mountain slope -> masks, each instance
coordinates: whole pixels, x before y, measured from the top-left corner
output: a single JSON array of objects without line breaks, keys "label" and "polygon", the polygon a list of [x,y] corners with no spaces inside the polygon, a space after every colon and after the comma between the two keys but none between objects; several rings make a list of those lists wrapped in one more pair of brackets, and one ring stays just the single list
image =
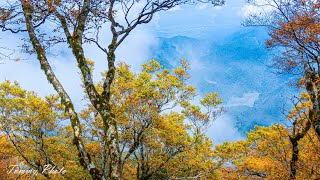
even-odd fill
[{"label": "mountain slope", "polygon": [[203,40],[181,36],[169,38],[159,38],[159,46],[153,50],[153,57],[169,68],[173,67],[179,64],[179,59],[184,58],[190,62],[191,66],[191,74],[192,78],[190,82],[197,85],[201,93],[206,93],[214,91],[218,91],[225,103],[224,104],[227,110],[227,115],[231,117],[234,124],[239,131],[243,134],[251,129],[256,125],[268,125],[272,123],[285,123],[285,117],[282,113],[281,108],[286,107],[290,107],[287,102],[287,97],[291,97],[297,90],[287,84],[289,79],[295,77],[275,74],[274,69],[270,68],[271,60],[273,56],[273,52],[266,50],[264,43],[268,35],[263,30],[241,29],[241,31],[234,33],[218,43],[210,39]]}]

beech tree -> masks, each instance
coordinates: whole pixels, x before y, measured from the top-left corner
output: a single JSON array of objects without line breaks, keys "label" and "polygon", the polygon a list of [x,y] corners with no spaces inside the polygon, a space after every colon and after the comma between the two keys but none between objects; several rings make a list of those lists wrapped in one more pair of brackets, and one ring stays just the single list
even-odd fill
[{"label": "beech tree", "polygon": [[[28,39],[23,46],[25,51],[31,53],[35,53],[43,71],[61,99],[64,108],[69,117],[74,134],[74,143],[78,149],[80,163],[90,172],[93,179],[119,179],[120,177],[118,166],[119,152],[114,150],[119,147],[118,122],[111,110],[113,108],[110,103],[111,95],[111,85],[114,79],[115,71],[115,51],[134,29],[140,25],[148,23],[151,21],[155,13],[168,10],[178,5],[187,4],[206,3],[210,3],[214,5],[222,5],[225,1],[215,0],[149,0],[145,2],[133,0],[112,0],[108,1],[100,0],[83,0],[79,1],[61,0],[10,0],[1,3],[0,12],[2,30],[14,33],[27,33]],[[108,167],[102,171],[97,168],[97,164],[92,160],[92,156],[87,150],[82,137],[83,131],[78,114],[75,110],[72,101],[52,69],[48,59],[47,52],[48,48],[59,43],[65,43],[70,47],[78,66],[82,76],[83,85],[88,98],[94,108],[102,119],[104,136],[103,145],[106,150],[105,155],[109,162]],[[102,91],[98,91],[93,82],[91,72],[83,48],[83,43],[94,43],[106,56],[108,63],[108,68],[103,79]],[[100,44],[99,37],[106,30],[101,27],[107,23],[109,26],[109,31],[112,37],[111,41],[107,44]],[[46,27],[49,27],[52,32],[47,32]],[[137,10],[138,14],[134,14]]]},{"label": "beech tree", "polygon": [[[117,162],[118,169],[121,179],[126,171],[126,179],[166,179],[176,177],[189,177],[204,174],[204,176],[213,174],[219,165],[213,162],[212,149],[211,151],[212,143],[204,133],[213,121],[223,110],[217,106],[223,102],[216,93],[207,94],[199,103],[204,107],[194,105],[190,102],[196,95],[195,87],[187,84],[188,74],[188,65],[186,61],[182,59],[182,66],[171,71],[167,69],[163,69],[157,61],[152,60],[147,63],[143,64],[143,69],[141,73],[137,74],[131,72],[128,65],[120,63],[116,71],[116,77],[114,83],[111,88],[112,96],[110,102],[113,108],[113,113],[118,121],[118,145],[116,150],[119,154],[119,158]],[[81,116],[86,122],[89,132],[94,137],[88,136],[86,142],[89,142],[95,139],[103,140],[104,135],[102,118],[92,106],[89,106],[81,112]],[[99,161],[102,169],[107,167],[110,162],[105,155],[105,149],[101,141],[99,147]],[[103,91],[103,81],[98,84],[98,91]],[[179,106],[183,108],[181,112],[173,110]],[[185,164],[190,167],[186,170],[182,164]]]},{"label": "beech tree", "polygon": [[[67,120],[62,106],[57,95],[49,96],[44,99],[40,98],[35,92],[23,90],[17,82],[13,83],[6,81],[0,84],[0,129],[2,141],[1,146],[2,160],[9,160],[10,164],[9,163],[4,167],[6,170],[3,174],[10,176],[14,176],[26,178],[34,173],[28,174],[27,173],[17,174],[13,173],[13,169],[18,170],[14,165],[26,164],[27,169],[32,169],[47,178],[61,178],[61,175],[66,178],[76,178],[75,174],[82,175],[83,178],[88,177],[81,173],[82,169],[77,166],[77,155],[69,153],[76,150],[71,144],[70,136],[64,135],[65,127],[62,126],[62,121]],[[50,175],[45,166],[50,164],[56,170],[62,172],[64,170],[69,171],[69,173]]]},{"label": "beech tree", "polygon": [[[215,160],[211,141],[204,133],[222,110],[218,105],[222,103],[217,93],[209,93],[199,102],[200,106],[190,103],[197,96],[195,87],[186,82],[189,77],[187,69],[188,65],[186,61],[182,60],[182,66],[172,70],[165,69],[157,62],[153,60],[144,64],[142,73],[131,73],[129,66],[120,62],[115,75],[115,80],[111,88],[112,95],[110,101],[112,107],[112,112],[117,120],[118,137],[117,146],[115,150],[119,155],[116,164],[118,169],[119,179],[167,179],[198,178],[211,179],[217,176],[216,171],[222,163]],[[54,176],[43,171],[45,165],[50,164],[58,169],[65,168],[66,172],[62,177],[69,178],[88,178],[88,172],[82,172],[75,159],[74,148],[70,137],[72,133],[70,127],[59,122],[66,118],[62,104],[58,103],[59,96],[46,97],[46,101],[34,94],[36,93],[26,91],[20,88],[17,83],[12,84],[8,81],[0,84],[0,119],[1,131],[5,133],[8,140],[2,144],[6,145],[8,141],[12,143],[10,149],[14,149],[17,157],[29,167],[36,170],[45,177],[53,179],[58,178],[60,174]],[[79,116],[83,130],[81,135],[88,154],[92,154],[91,159],[106,177],[112,161],[107,155],[109,149],[105,147],[103,120],[91,103],[86,108],[82,110]],[[103,81],[96,85],[97,91],[102,91]],[[8,156],[13,156],[9,152],[3,151]]]},{"label": "beech tree", "polygon": [[313,128],[320,142],[320,119],[319,112],[320,88],[319,84],[320,68],[319,59],[320,51],[319,40],[320,18],[320,2],[309,0],[267,0],[262,3],[251,1],[255,7],[262,7],[260,12],[251,14],[244,24],[251,26],[265,26],[269,30],[271,39],[266,42],[268,48],[277,48],[281,53],[275,57],[275,67],[280,69],[288,73],[292,73],[300,76],[300,80],[297,82],[297,86],[304,89],[309,94],[301,97],[295,105],[294,116],[291,112],[293,129],[290,139],[292,146],[291,171],[290,178],[295,180],[296,174],[296,165],[299,155],[298,145],[300,140],[306,136],[308,131]]},{"label": "beech tree", "polygon": [[320,62],[319,64],[320,50],[319,42],[320,26],[320,5],[319,1],[305,0],[267,0],[260,4],[254,1],[250,1],[253,5],[268,8],[268,11],[262,10],[259,14],[255,13],[251,14],[245,22],[245,25],[252,26],[264,26],[268,28],[271,39],[267,41],[267,47],[274,48],[278,46],[281,52],[280,55],[275,57],[275,66],[280,69],[290,73],[301,75],[302,79],[298,85],[309,93],[311,100],[313,104],[309,112],[309,116],[307,120],[314,129],[320,141],[320,117],[318,116],[319,112],[319,88]]},{"label": "beech tree", "polygon": [[[244,140],[233,142],[226,142],[220,145],[216,146],[215,155],[226,162],[220,170],[221,176],[227,179],[281,179],[285,180],[293,179],[291,168],[292,148],[290,137],[292,134],[292,128],[288,129],[281,125],[272,125],[269,127],[262,127],[256,126],[254,129],[247,133],[247,138]],[[300,158],[295,162],[295,166],[296,173],[294,178],[299,179],[319,179],[320,175],[319,163],[320,157],[319,151],[320,145],[314,130],[310,130],[304,137],[299,140]]]},{"label": "beech tree", "polygon": [[14,149],[10,143],[7,139],[5,135],[1,135],[0,138],[1,149],[0,150],[0,163],[1,167],[0,168],[0,172],[2,176],[1,177],[5,179],[11,179],[15,177],[11,174],[9,174],[7,173],[10,165],[14,163],[12,162],[15,162],[15,156],[17,155],[14,150]]}]

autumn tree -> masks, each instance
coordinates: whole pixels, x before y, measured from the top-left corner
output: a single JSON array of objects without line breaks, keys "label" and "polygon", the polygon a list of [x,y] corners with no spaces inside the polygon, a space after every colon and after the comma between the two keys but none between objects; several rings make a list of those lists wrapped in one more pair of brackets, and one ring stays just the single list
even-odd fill
[{"label": "autumn tree", "polygon": [[[224,111],[219,106],[222,102],[217,93],[210,93],[200,100],[198,105],[192,104],[197,96],[195,87],[187,83],[189,77],[188,72],[189,64],[183,59],[181,66],[171,70],[162,67],[157,61],[152,60],[144,65],[141,73],[131,73],[129,66],[120,62],[115,75],[115,80],[111,88],[112,95],[110,101],[113,108],[112,112],[118,121],[117,134],[118,138],[118,146],[114,149],[119,155],[116,166],[121,179],[169,179],[196,178],[211,179],[217,176],[216,171],[222,163],[215,159],[211,140],[204,134],[217,116]],[[49,96],[44,100],[32,92],[21,89],[18,84],[7,81],[0,85],[0,118],[1,132],[5,133],[7,140],[1,145],[9,144],[14,151],[19,161],[36,170],[45,177],[53,179],[60,178],[44,171],[44,165],[50,164],[56,166],[57,170],[65,168],[66,172],[62,177],[69,178],[86,178],[89,172],[81,172],[80,163],[72,152],[74,149],[71,138],[72,131],[70,126],[66,126],[62,121],[67,118],[58,96]],[[104,127],[102,118],[92,104],[88,104],[86,108],[80,112],[79,117],[83,131],[81,135],[85,146],[93,161],[102,172],[107,173],[107,169],[111,168],[111,160],[107,155],[108,150],[104,145]],[[96,85],[97,91],[103,91],[103,81]],[[5,153],[11,157],[15,154]]]},{"label": "autumn tree", "polygon": [[[134,73],[130,71],[129,66],[124,63],[120,63],[116,71],[116,77],[111,89],[112,94],[110,102],[113,108],[113,113],[118,122],[118,145],[114,151],[118,151],[120,156],[117,162],[120,178],[129,179],[162,179],[201,176],[211,176],[219,165],[213,161],[212,142],[203,134],[213,121],[223,110],[217,106],[222,103],[217,93],[207,94],[200,102],[201,106],[193,105],[190,101],[196,97],[195,87],[185,82],[189,79],[188,70],[189,64],[184,60],[182,60],[182,66],[171,71],[162,67],[157,61],[151,60],[150,62],[143,64],[143,69],[141,73]],[[105,155],[106,150],[103,145],[104,134],[102,117],[97,112],[92,105],[90,105],[80,113],[81,117],[85,122],[88,131],[86,141],[93,144],[97,138],[99,141],[97,155],[97,161],[101,169],[110,168],[110,160]],[[103,91],[103,82],[100,82],[97,87],[98,91]],[[181,108],[180,112],[174,109]]]},{"label": "autumn tree", "polygon": [[1,178],[4,179],[10,179],[17,178],[17,176],[13,174],[9,174],[7,173],[10,169],[10,165],[16,163],[16,156],[17,156],[11,143],[8,141],[6,136],[4,135],[0,135],[0,142],[1,146],[0,151],[0,170]]},{"label": "autumn tree", "polygon": [[305,137],[310,129],[314,130],[320,142],[320,137],[319,96],[319,87],[320,66],[319,62],[320,48],[319,40],[320,18],[319,14],[320,10],[320,2],[309,0],[267,0],[261,4],[257,1],[251,1],[256,8],[261,10],[250,15],[245,24],[251,26],[265,26],[269,30],[270,40],[266,42],[268,48],[276,48],[280,51],[279,55],[275,57],[275,66],[280,69],[288,73],[292,73],[301,76],[297,83],[297,87],[304,89],[307,93],[298,98],[298,102],[294,102],[295,108],[289,115],[292,122],[292,132],[289,137],[292,147],[292,155],[290,165],[291,172],[290,176],[292,180],[296,178],[297,164],[299,157],[299,141]]},{"label": "autumn tree", "polygon": [[265,26],[270,32],[269,34],[271,39],[267,41],[267,47],[273,48],[278,47],[281,52],[281,54],[275,58],[275,66],[284,71],[295,74],[299,74],[304,79],[301,79],[299,86],[305,89],[309,94],[313,105],[306,120],[310,122],[320,141],[320,117],[318,116],[319,112],[319,86],[320,64],[319,62],[320,52],[319,36],[320,32],[320,2],[311,0],[266,0],[263,4],[254,1],[250,1],[255,6],[261,7],[259,13],[252,13],[245,22],[245,25],[252,26]]},{"label": "autumn tree", "polygon": [[287,120],[291,123],[287,123],[287,127],[284,125],[272,125],[269,127],[262,127],[256,126],[254,129],[247,133],[247,139],[233,143],[227,142],[221,145],[217,146],[215,154],[223,161],[226,162],[226,166],[221,169],[224,178],[232,178],[240,177],[246,179],[250,178],[259,179],[315,179],[319,178],[320,174],[319,158],[320,156],[319,150],[320,144],[317,138],[316,132],[310,127],[311,125],[310,121],[306,121],[309,115],[309,112],[312,106],[308,92],[301,92],[299,97],[292,99],[294,106],[287,114]]},{"label": "autumn tree", "polygon": [[[151,21],[155,13],[168,10],[178,5],[186,4],[205,3],[211,3],[214,5],[222,5],[225,1],[213,0],[152,0],[144,2],[133,0],[112,0],[108,1],[100,0],[83,0],[79,1],[61,0],[52,0],[48,1],[42,0],[10,0],[1,3],[0,11],[1,21],[1,27],[3,31],[9,31],[13,33],[27,33],[28,39],[23,46],[27,52],[36,54],[38,60],[48,80],[57,92],[68,115],[74,132],[74,143],[78,150],[80,162],[90,173],[93,179],[120,179],[118,163],[120,155],[118,151],[115,151],[119,145],[118,126],[118,121],[112,111],[112,106],[110,102],[111,96],[111,85],[114,79],[115,71],[115,51],[134,29],[140,25],[148,23]],[[102,169],[98,169],[96,163],[92,161],[92,156],[87,150],[82,137],[83,131],[78,114],[75,110],[72,101],[52,69],[47,56],[48,48],[59,43],[67,44],[74,56],[82,76],[83,84],[86,94],[91,104],[98,114],[102,119],[104,136],[103,141],[103,145],[106,150],[104,157],[109,160],[108,168]],[[94,43],[106,56],[106,61],[108,61],[108,68],[103,78],[102,91],[98,91],[94,85],[92,75],[83,48],[83,43]],[[110,33],[112,37],[110,43],[103,44],[99,41],[100,31],[104,36],[107,29],[102,29],[103,25],[108,25]],[[50,26],[51,32],[46,31],[47,26]]]},{"label": "autumn tree", "polygon": [[[77,156],[69,152],[76,150],[71,145],[72,141],[68,135],[67,137],[65,132],[67,127],[62,126],[62,122],[66,119],[63,107],[59,102],[59,96],[49,96],[44,99],[40,98],[35,92],[23,90],[17,83],[6,81],[0,84],[0,131],[2,135],[1,149],[2,156],[11,161],[11,163],[4,167],[7,168],[3,176],[5,176],[12,169],[14,165],[19,165],[24,164],[29,168],[36,170],[40,174],[47,178],[54,178],[54,175],[45,170],[45,166],[49,164],[56,167],[55,169],[59,171],[63,168],[69,173],[56,174],[56,178],[60,178],[61,175],[67,178],[74,177],[74,173],[82,174],[85,177],[84,173],[81,173],[82,169],[77,166],[78,161]],[[31,174],[21,174],[25,177],[34,175],[30,173]]]},{"label": "autumn tree", "polygon": [[[292,129],[285,128],[284,125],[272,125],[269,127],[262,127],[256,126],[254,129],[247,133],[247,138],[244,140],[233,142],[226,142],[215,147],[215,155],[226,162],[224,166],[220,169],[222,178],[220,179],[292,179],[291,165],[292,153],[291,149],[293,147],[291,143]],[[314,130],[310,130],[304,137],[299,140],[300,158],[295,163],[296,179],[319,179],[320,175],[320,166],[319,162],[320,155],[319,151],[320,145]]]}]

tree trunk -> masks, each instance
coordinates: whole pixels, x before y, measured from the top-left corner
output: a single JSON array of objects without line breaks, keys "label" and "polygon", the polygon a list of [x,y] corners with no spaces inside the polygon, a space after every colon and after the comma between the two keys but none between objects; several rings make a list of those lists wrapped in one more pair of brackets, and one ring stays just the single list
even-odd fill
[{"label": "tree trunk", "polygon": [[297,163],[298,159],[299,151],[298,146],[298,142],[296,138],[291,138],[290,136],[290,141],[292,145],[292,155],[290,163],[290,178],[291,180],[295,180],[296,178]]},{"label": "tree trunk", "polygon": [[29,35],[30,41],[36,53],[42,69],[45,73],[49,82],[51,83],[59,95],[65,107],[65,110],[68,114],[70,119],[74,134],[74,143],[78,150],[79,154],[79,158],[80,164],[86,168],[90,173],[93,179],[100,180],[101,178],[99,171],[91,159],[90,155],[86,152],[84,144],[82,140],[81,133],[81,125],[77,113],[75,112],[73,104],[70,98],[57,78],[52,70],[50,65],[47,59],[45,49],[41,45],[39,40],[36,35],[32,20],[33,19],[31,6],[28,1],[22,1],[21,4],[23,11],[26,23],[27,30]]}]

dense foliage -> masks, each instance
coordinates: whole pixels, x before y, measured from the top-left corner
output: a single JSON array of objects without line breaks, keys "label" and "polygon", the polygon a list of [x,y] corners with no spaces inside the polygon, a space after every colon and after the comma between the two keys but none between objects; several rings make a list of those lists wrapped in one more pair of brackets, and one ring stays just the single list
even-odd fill
[{"label": "dense foliage", "polygon": [[[119,146],[115,150],[120,154],[118,167],[121,171],[120,174],[122,179],[161,179],[191,177],[213,171],[205,177],[209,178],[214,176],[213,170],[217,169],[220,165],[213,156],[212,142],[204,133],[213,121],[223,110],[217,106],[223,102],[216,93],[209,94],[199,101],[199,106],[191,103],[197,96],[195,87],[186,83],[188,77],[188,63],[182,59],[182,66],[171,71],[167,69],[162,68],[158,62],[153,60],[143,65],[142,73],[133,73],[125,63],[120,63],[116,72],[116,77],[112,89],[112,109],[118,122],[117,132],[119,139]],[[39,174],[49,177],[53,175],[44,171],[46,164],[55,165],[57,170],[66,169],[65,177],[90,177],[85,172],[81,172],[80,164],[72,142],[72,128],[63,123],[66,117],[62,104],[58,102],[58,96],[52,96],[42,99],[33,92],[22,90],[18,84],[7,81],[0,85],[1,100],[0,105],[1,115],[0,119],[1,129],[7,137],[2,139],[13,151],[17,152],[17,161],[37,170]],[[102,139],[105,137],[102,124],[102,119],[89,103],[87,108],[83,109],[80,114],[83,130],[81,135],[84,139],[84,143],[89,153],[93,154],[92,159],[101,168],[107,168],[107,160]],[[15,158],[8,152],[4,151],[3,155],[9,158]],[[101,84],[97,84],[97,88],[101,89]]]},{"label": "dense foliage", "polygon": [[[180,66],[173,69],[163,68],[158,61],[152,60],[142,65],[141,72],[133,73],[127,64],[121,62],[116,64],[116,50],[136,27],[150,22],[156,12],[169,10],[181,4],[210,3],[216,6],[224,4],[224,0],[149,0],[145,2],[133,0],[117,0],[103,1],[83,0],[79,1],[61,0],[8,0],[0,4],[0,29],[14,33],[27,33],[27,38],[21,46],[28,53],[35,54],[45,75],[58,94],[40,98],[35,92],[25,90],[16,82],[4,81],[0,85],[0,179],[34,178],[39,179],[135,179],[139,180],[202,179],[320,179],[320,15],[320,2],[316,0],[266,0],[260,5],[261,1],[249,0],[257,9],[244,24],[251,26],[265,26],[269,31],[270,39],[266,42],[267,48],[274,48],[279,52],[274,59],[274,66],[284,72],[298,75],[297,86],[302,92],[292,100],[293,108],[287,112],[288,125],[272,125],[268,127],[256,127],[248,133],[246,139],[234,142],[225,142],[214,147],[212,142],[205,134],[212,123],[224,111],[221,107],[222,101],[216,92],[206,94],[201,100],[194,86],[189,84],[188,63],[182,59]],[[48,58],[49,48],[57,44],[63,44],[67,46],[75,59],[80,72],[85,95],[84,99],[87,103],[81,112],[77,112],[71,99],[51,67]],[[87,58],[83,47],[85,43],[92,43],[105,55],[108,66],[100,82],[94,84],[92,76],[95,61]],[[111,41],[106,44],[101,44],[99,37],[102,26],[108,24]],[[1,48],[0,59],[11,57],[10,50]],[[52,24],[52,32],[46,32],[47,21]],[[133,12],[132,7],[138,7],[138,13]]]}]

